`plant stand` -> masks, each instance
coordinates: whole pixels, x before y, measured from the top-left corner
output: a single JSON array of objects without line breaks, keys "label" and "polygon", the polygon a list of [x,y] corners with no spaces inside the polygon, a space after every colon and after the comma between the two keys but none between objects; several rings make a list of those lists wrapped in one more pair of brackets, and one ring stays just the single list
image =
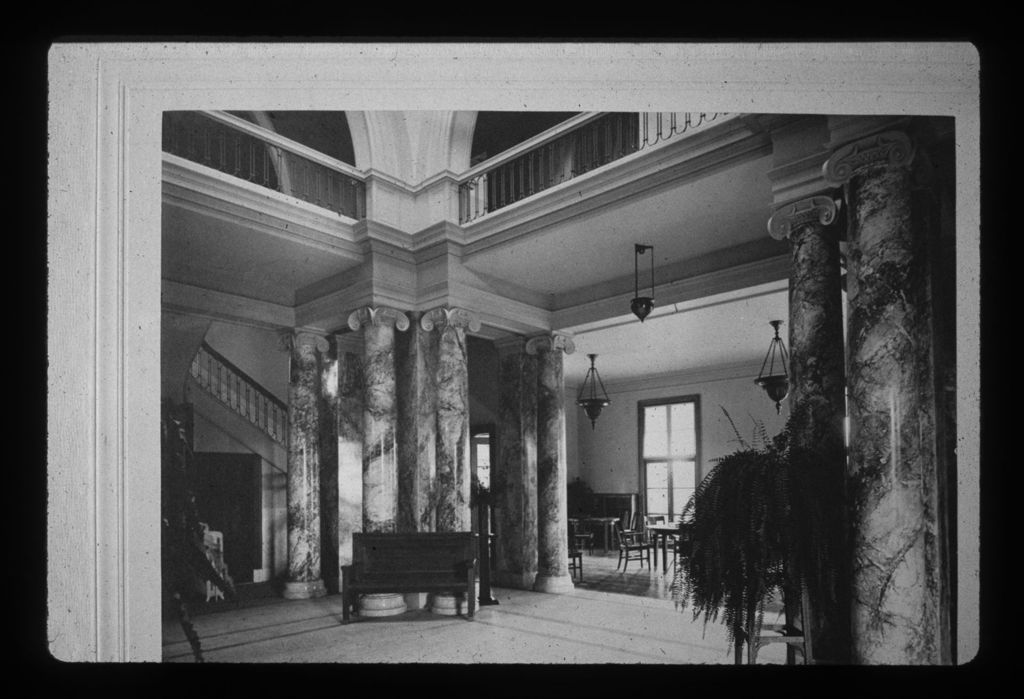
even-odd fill
[{"label": "plant stand", "polygon": [[[758,653],[763,646],[775,643],[784,643],[800,651],[804,665],[813,663],[811,634],[807,626],[810,620],[808,595],[805,588],[801,588],[801,620],[802,629],[791,624],[788,618],[784,624],[763,624],[758,635],[751,637],[750,632],[743,634],[747,641],[747,664],[755,664]],[[736,663],[741,665],[739,645],[737,643]]]}]

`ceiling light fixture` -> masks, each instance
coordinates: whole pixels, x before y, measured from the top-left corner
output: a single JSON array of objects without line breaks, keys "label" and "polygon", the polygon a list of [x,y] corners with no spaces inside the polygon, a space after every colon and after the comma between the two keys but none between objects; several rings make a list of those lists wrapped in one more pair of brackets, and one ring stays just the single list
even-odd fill
[{"label": "ceiling light fixture", "polygon": [[[635,252],[634,256],[635,268],[635,295],[631,302],[631,310],[642,322],[650,313],[654,306],[654,272],[653,245],[635,244]],[[638,260],[639,256],[645,254],[649,249],[651,252],[651,295],[642,297],[639,294],[639,283]]]},{"label": "ceiling light fixture", "polygon": [[[591,365],[580,387],[576,403],[583,408],[586,414],[591,421],[593,430],[596,425],[596,420],[604,407],[610,404],[610,400],[597,371],[595,365],[596,354],[588,354]],[[600,395],[596,391],[600,385]]]},{"label": "ceiling light fixture", "polygon": [[[770,343],[769,348],[755,383],[765,391],[771,400],[775,402],[777,413],[781,411],[780,403],[787,397],[789,388],[789,378],[786,364],[788,357],[785,346],[779,334],[779,328],[784,322],[780,320],[774,320],[769,322],[774,328],[775,334]],[[776,354],[781,365],[781,374],[775,372]],[[764,371],[768,367],[767,375]]]}]

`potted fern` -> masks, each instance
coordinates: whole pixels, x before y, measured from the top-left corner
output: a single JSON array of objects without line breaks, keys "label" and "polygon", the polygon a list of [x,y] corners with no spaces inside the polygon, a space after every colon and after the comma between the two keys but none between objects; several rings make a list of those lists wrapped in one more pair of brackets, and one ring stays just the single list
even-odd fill
[{"label": "potted fern", "polygon": [[727,410],[723,409],[741,447],[716,461],[716,465],[701,481],[683,511],[682,524],[692,544],[689,555],[678,558],[671,592],[678,608],[692,607],[694,619],[703,617],[705,624],[721,619],[735,648],[736,663],[741,662],[742,646],[759,636],[766,604],[778,596],[791,600],[803,590],[822,608],[836,604],[838,583],[835,565],[842,541],[841,506],[842,482],[828,466],[836,456],[819,447],[809,448],[797,444],[792,433],[801,416],[792,413],[783,432],[771,439],[760,422],[755,421],[754,439],[748,443],[740,434]]}]

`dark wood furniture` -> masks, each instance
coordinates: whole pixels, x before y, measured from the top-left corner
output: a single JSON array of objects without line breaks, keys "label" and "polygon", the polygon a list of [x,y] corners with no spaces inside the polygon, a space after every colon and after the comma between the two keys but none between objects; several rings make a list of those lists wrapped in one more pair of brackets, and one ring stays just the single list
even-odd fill
[{"label": "dark wood furniture", "polygon": [[643,533],[641,532],[623,530],[620,523],[615,523],[619,544],[619,558],[616,570],[621,566],[624,573],[630,560],[640,561],[642,568],[643,560],[647,562],[649,569],[651,565],[650,555],[651,545],[643,540]]},{"label": "dark wood furniture", "polygon": [[581,520],[578,518],[569,518],[568,523],[569,527],[571,544],[581,551],[586,550],[591,554],[593,553],[595,535],[591,528],[592,523],[585,519]]},{"label": "dark wood furniture", "polygon": [[659,540],[660,542],[662,557],[662,569],[667,571],[667,557],[668,539],[677,537],[680,533],[680,522],[667,522],[669,523],[649,524],[645,527],[655,551],[655,569],[657,569],[657,551]]},{"label": "dark wood furniture", "polygon": [[[639,493],[593,493],[594,508],[590,515],[598,517],[621,517],[624,512],[628,512],[630,519],[633,512],[639,511]],[[628,519],[622,523],[625,529],[629,529],[632,522]]]},{"label": "dark wood furniture", "polygon": [[[769,644],[776,643],[784,643],[800,653],[804,665],[813,663],[813,647],[811,635],[801,628],[795,626],[787,620],[783,623],[768,623],[761,625],[760,634],[750,639],[744,632],[744,638],[747,642],[747,664],[755,664],[760,649]],[[808,623],[810,610],[807,591],[804,587],[800,593],[801,620],[804,625]],[[737,649],[736,658],[736,665],[741,663],[741,655]]]},{"label": "dark wood furniture", "polygon": [[578,518],[569,518],[569,521],[576,523],[577,525],[590,526],[601,526],[603,533],[603,539],[604,549],[606,553],[610,551],[613,537],[613,525],[620,520],[616,517],[608,517],[586,516]]},{"label": "dark wood furniture", "polygon": [[[568,524],[569,566],[573,578],[578,571],[580,581],[583,581],[583,571],[582,550],[576,524],[571,519]],[[592,542],[592,533],[590,541]]]},{"label": "dark wood furniture", "polygon": [[464,597],[467,610],[466,618],[473,619],[476,605],[475,586],[475,569],[477,550],[477,535],[470,532],[441,533],[435,532],[395,533],[371,533],[355,532],[353,536],[353,564],[342,567],[343,623],[349,622],[351,606],[356,602],[358,594],[381,593],[435,592],[455,593]]}]

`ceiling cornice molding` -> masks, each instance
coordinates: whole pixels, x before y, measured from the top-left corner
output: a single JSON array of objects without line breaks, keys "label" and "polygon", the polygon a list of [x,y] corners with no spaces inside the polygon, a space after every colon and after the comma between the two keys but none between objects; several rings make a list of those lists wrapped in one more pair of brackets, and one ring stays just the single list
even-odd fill
[{"label": "ceiling cornice molding", "polygon": [[[752,362],[739,362],[698,368],[684,371],[663,373],[625,380],[605,379],[604,386],[608,394],[618,394],[665,389],[729,380],[746,379],[754,380],[758,376],[759,362],[756,360]],[[579,383],[566,383],[567,393],[576,393]]]},{"label": "ceiling cornice molding", "polygon": [[397,228],[373,219],[364,219],[353,226],[353,237],[360,247],[360,251],[364,255],[374,251],[385,250],[398,254],[411,261],[411,235]]},{"label": "ceiling cornice molding", "polygon": [[170,311],[255,327],[273,329],[292,328],[296,327],[296,313],[292,308],[269,302],[204,288],[164,279],[161,283],[161,308]]},{"label": "ceiling cornice molding", "polygon": [[[791,264],[788,252],[783,254],[673,281],[656,286],[654,294],[656,305],[651,317],[656,317],[664,313],[673,313],[680,310],[672,307],[682,303],[770,283],[781,288],[787,288]],[[634,293],[630,291],[554,311],[552,315],[553,328],[561,330],[568,329],[621,316],[628,310]]]},{"label": "ceiling cornice molding", "polygon": [[361,253],[355,236],[357,221],[297,199],[169,154],[164,153],[162,169],[163,179],[163,200],[191,211],[236,224],[241,224],[264,233],[308,245],[355,260],[361,260]]},{"label": "ceiling cornice molding", "polygon": [[465,236],[462,227],[452,221],[439,221],[418,231],[412,235],[411,248],[414,254],[417,264],[429,261],[439,256],[449,254],[461,257],[463,253]]}]

